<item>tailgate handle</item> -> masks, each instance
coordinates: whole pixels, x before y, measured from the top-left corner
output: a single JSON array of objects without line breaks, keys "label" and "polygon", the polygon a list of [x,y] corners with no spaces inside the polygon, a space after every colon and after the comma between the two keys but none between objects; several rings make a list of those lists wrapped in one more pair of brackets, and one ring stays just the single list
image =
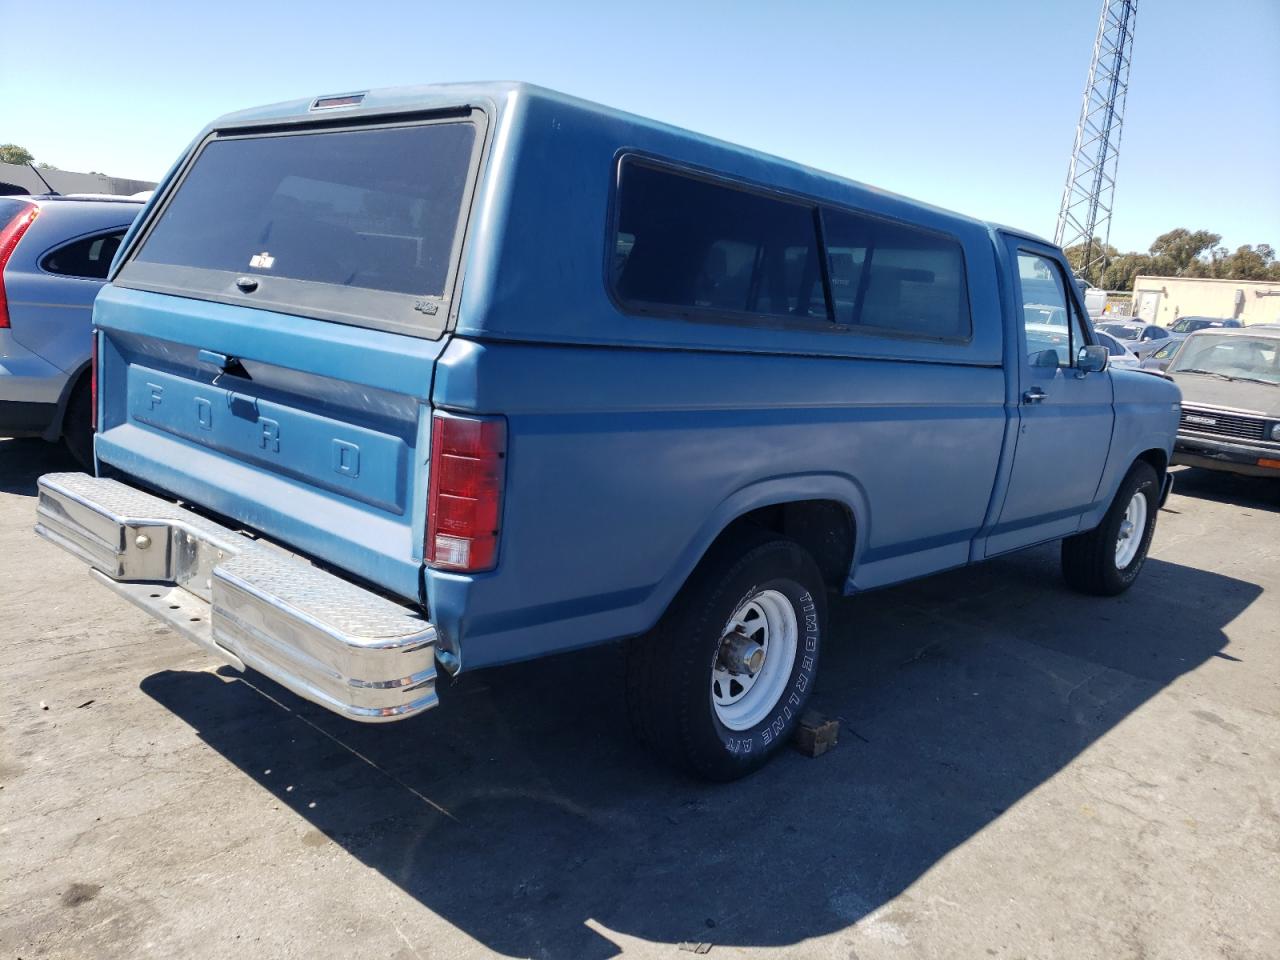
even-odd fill
[{"label": "tailgate handle", "polygon": [[204,349],[199,349],[197,356],[198,363],[213,367],[219,371],[212,382],[215,386],[223,376],[231,376],[248,380],[252,379],[240,360],[232,356]]}]

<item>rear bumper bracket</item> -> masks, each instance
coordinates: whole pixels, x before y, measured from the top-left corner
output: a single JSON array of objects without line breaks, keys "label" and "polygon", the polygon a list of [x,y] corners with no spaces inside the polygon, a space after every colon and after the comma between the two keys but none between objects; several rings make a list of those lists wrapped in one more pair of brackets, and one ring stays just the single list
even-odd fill
[{"label": "rear bumper bracket", "polygon": [[95,478],[82,473],[58,473],[40,477],[36,533],[90,565],[97,579],[201,646],[240,669],[251,666],[306,699],[357,721],[380,722],[411,716],[436,705],[435,627],[415,611],[314,566],[280,549],[220,525],[181,506],[110,479]]}]

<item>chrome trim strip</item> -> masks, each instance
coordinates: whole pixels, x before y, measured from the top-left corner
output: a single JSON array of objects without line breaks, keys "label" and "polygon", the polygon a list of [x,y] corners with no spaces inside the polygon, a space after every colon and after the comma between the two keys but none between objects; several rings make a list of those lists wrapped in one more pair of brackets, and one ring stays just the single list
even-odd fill
[{"label": "chrome trim strip", "polygon": [[1236,408],[1188,403],[1184,401],[1181,405],[1183,409],[1187,409],[1209,413],[1215,412],[1227,415],[1244,416],[1266,420],[1267,416],[1264,412],[1240,408]]}]

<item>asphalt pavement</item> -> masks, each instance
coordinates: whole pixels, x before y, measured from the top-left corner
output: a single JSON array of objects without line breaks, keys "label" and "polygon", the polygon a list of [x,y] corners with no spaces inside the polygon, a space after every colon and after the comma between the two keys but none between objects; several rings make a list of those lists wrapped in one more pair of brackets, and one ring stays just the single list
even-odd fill
[{"label": "asphalt pavement", "polygon": [[1270,960],[1280,956],[1280,483],[1183,470],[1157,529],[1152,555],[1136,587],[1113,601],[1081,597],[1064,588],[1052,546],[837,603],[813,705],[842,723],[839,747],[816,760],[789,751],[754,778],[722,787],[691,782],[654,763],[632,740],[625,724],[621,657],[615,645],[466,676],[442,689],[440,709],[399,725],[357,726],[302,701],[263,678],[222,667],[89,578],[81,564],[33,535],[35,478],[71,466],[59,449],[31,439],[0,444],[0,958],[327,958],[684,957],[910,958],[1219,958]]}]

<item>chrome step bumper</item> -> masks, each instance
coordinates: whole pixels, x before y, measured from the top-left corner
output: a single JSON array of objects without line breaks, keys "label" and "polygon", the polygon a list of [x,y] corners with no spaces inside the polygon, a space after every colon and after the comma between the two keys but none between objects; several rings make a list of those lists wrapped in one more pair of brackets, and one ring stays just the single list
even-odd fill
[{"label": "chrome step bumper", "polygon": [[436,705],[435,628],[418,613],[327,572],[277,548],[224,527],[175,504],[113,480],[95,478],[82,473],[48,474],[40,478],[36,533],[90,565],[94,577],[191,640],[240,669],[250,666],[305,698],[357,721],[378,722],[406,718]]}]

